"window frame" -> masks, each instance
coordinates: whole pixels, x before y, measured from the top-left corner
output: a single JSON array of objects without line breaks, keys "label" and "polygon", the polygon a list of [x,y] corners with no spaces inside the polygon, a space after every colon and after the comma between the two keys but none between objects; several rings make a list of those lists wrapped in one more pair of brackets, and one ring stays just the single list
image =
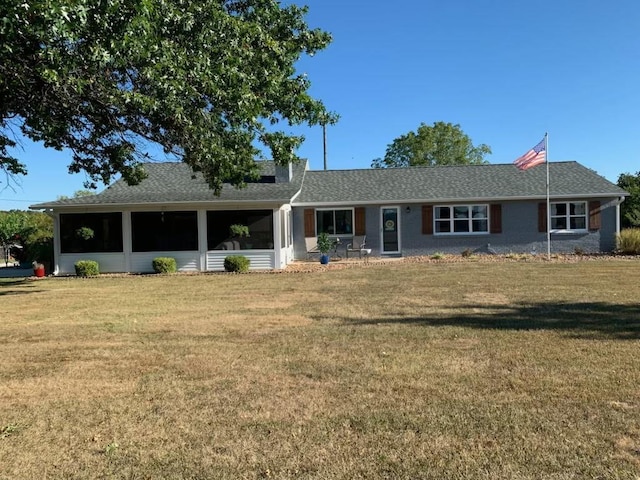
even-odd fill
[{"label": "window frame", "polygon": [[[588,232],[589,226],[589,205],[587,201],[578,201],[550,202],[549,207],[548,221],[553,225],[553,220],[563,218],[565,221],[566,228],[550,228],[550,233],[558,234],[567,233],[583,233]],[[571,220],[577,218],[584,218],[584,228],[571,228]],[[584,213],[578,215],[574,214],[571,214],[571,204],[582,204]],[[565,214],[561,215],[553,215],[552,213],[555,205],[565,205]]]},{"label": "window frame", "polygon": [[[235,239],[229,234],[229,227],[234,224],[246,225],[250,228],[249,237],[235,240],[243,245],[238,245],[240,250],[254,250],[273,251],[277,249],[275,243],[276,234],[275,225],[275,220],[279,210],[265,208],[244,210],[228,209],[206,210],[206,226],[207,236],[206,245],[207,251],[221,251],[224,244]],[[257,221],[269,226],[266,230],[256,230],[252,228]],[[248,221],[253,218],[253,223]]]},{"label": "window frame", "polygon": [[[99,254],[116,253],[124,253],[125,249],[123,218],[123,211],[107,211],[103,212],[70,212],[60,213],[58,218],[59,224],[60,254],[78,254],[95,253]],[[77,229],[82,227],[91,228],[94,232],[94,237],[85,241],[81,241],[74,237]]]},{"label": "window frame", "polygon": [[[199,250],[199,228],[196,210],[167,210],[155,211],[137,210],[131,212],[131,252],[135,254],[154,252],[191,252]],[[180,240],[176,232],[187,232],[192,234],[187,241],[184,239]],[[186,230],[182,228],[175,228],[180,226],[180,222],[187,222],[191,223],[192,230]],[[157,247],[159,242],[163,248],[152,248],[152,245]],[[155,238],[156,242],[150,241],[149,238]]]},{"label": "window frame", "polygon": [[[433,235],[438,236],[458,236],[481,235],[489,235],[491,232],[491,209],[489,204],[452,204],[448,205],[433,205]],[[469,230],[463,232],[455,231],[455,220],[456,221],[467,220]],[[467,208],[470,216],[463,218],[456,218],[454,214],[454,209],[462,207]],[[474,220],[483,220],[486,226],[486,230],[478,231],[473,230],[473,224]],[[473,209],[479,207],[484,208],[486,213],[485,217],[473,218]],[[438,218],[439,210],[443,208],[449,209],[449,218]],[[449,231],[438,231],[438,223],[449,223]]]},{"label": "window frame", "polygon": [[355,227],[354,223],[355,219],[355,207],[347,207],[345,208],[316,208],[314,214],[315,212],[315,226],[316,236],[320,235],[321,231],[318,223],[319,215],[318,217],[319,212],[333,212],[333,223],[334,229],[336,224],[336,219],[335,215],[337,211],[346,211],[350,212],[351,218],[351,232],[347,233],[343,233],[337,232],[331,233],[327,232],[328,236],[333,238],[338,237],[351,237],[355,235]]}]

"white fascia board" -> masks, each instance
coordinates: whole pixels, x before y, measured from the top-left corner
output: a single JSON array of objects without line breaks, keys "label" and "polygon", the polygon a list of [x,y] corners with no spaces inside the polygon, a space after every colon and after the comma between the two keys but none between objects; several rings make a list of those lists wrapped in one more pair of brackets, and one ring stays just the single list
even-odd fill
[{"label": "white fascia board", "polygon": [[33,210],[38,210],[49,209],[57,211],[62,211],[71,210],[76,211],[80,210],[102,211],[144,209],[156,209],[160,208],[171,209],[178,209],[187,207],[191,207],[197,209],[220,206],[227,208],[231,206],[236,206],[239,208],[278,208],[283,205],[291,203],[290,199],[283,199],[279,200],[260,201],[254,200],[233,200],[201,201],[197,202],[189,201],[161,202],[127,203],[107,203],[85,204],[67,204],[63,205],[43,204]]}]

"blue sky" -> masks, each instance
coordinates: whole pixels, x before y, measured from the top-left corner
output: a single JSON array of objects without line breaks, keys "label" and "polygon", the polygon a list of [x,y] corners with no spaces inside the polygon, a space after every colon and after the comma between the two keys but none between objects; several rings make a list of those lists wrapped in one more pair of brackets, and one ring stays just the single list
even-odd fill
[{"label": "blue sky", "polygon": [[[540,0],[532,3],[507,0],[414,0],[402,2],[376,2],[360,0],[309,0],[309,5],[308,24],[332,32],[334,43],[314,57],[301,60],[298,66],[312,81],[311,93],[342,117],[337,125],[327,128],[329,169],[370,168],[372,159],[384,156],[386,146],[399,136],[417,128],[421,122],[429,124],[439,121],[458,123],[475,144],[487,143],[494,152],[486,158],[490,163],[509,163],[535,145],[548,132],[550,161],[576,160],[614,182],[620,173],[640,171],[640,1],[620,0],[613,2]],[[67,174],[68,155],[26,142],[20,156],[26,163],[30,174],[21,179],[21,186],[0,191],[0,210],[15,208],[25,209],[34,202],[51,200],[83,188],[84,176]],[[323,169],[322,130],[317,127],[297,129],[308,139],[298,153],[309,160],[312,169]]]}]

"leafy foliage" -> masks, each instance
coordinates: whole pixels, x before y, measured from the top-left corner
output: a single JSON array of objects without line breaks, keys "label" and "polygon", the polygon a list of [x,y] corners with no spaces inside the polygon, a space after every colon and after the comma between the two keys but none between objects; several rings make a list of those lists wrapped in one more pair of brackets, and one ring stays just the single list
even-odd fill
[{"label": "leafy foliage", "polygon": [[638,172],[634,175],[625,172],[618,177],[617,185],[625,190],[630,194],[621,205],[621,214],[622,226],[625,228],[640,227],[640,172]]},{"label": "leafy foliage", "polygon": [[86,241],[91,239],[94,238],[95,234],[94,230],[88,227],[81,227],[76,230],[76,237]]},{"label": "leafy foliage", "polygon": [[640,253],[640,228],[629,228],[621,231],[617,236],[617,248],[620,253],[626,254],[639,255]]},{"label": "leafy foliage", "polygon": [[332,37],[319,29],[309,29],[304,20],[308,8],[281,4],[275,0],[202,0],[197,2],[133,0],[36,0],[30,1],[6,0],[0,8],[0,168],[8,174],[26,174],[26,168],[9,152],[16,143],[16,131],[56,149],[69,148],[73,154],[70,172],[86,171],[90,179],[86,187],[94,187],[97,181],[108,183],[117,173],[133,185],[145,178],[142,162],[148,159],[142,148],[150,143],[159,145],[168,156],[180,158],[197,171],[201,171],[212,188],[218,192],[223,182],[242,185],[246,177],[256,174],[257,143],[269,149],[274,160],[282,164],[298,159],[294,152],[304,139],[276,129],[278,123],[310,125],[335,121],[336,117],[308,94],[309,80],[293,68],[302,53],[311,55],[327,46]]},{"label": "leafy foliage", "polygon": [[397,138],[387,146],[384,158],[373,159],[372,168],[444,165],[456,165],[479,164],[487,163],[484,159],[485,154],[491,154],[491,148],[484,144],[474,146],[470,138],[462,130],[460,125],[442,122],[435,122],[432,127],[423,123],[418,127],[417,132],[412,131]]},{"label": "leafy foliage", "polygon": [[331,249],[333,245],[333,241],[326,232],[323,232],[318,235],[317,242],[317,247],[319,251],[323,254],[327,254]]},{"label": "leafy foliage", "polygon": [[225,271],[229,272],[244,273],[248,272],[250,264],[250,259],[245,256],[241,255],[229,255],[224,260],[224,267]]},{"label": "leafy foliage", "polygon": [[152,265],[154,272],[159,273],[175,273],[177,270],[177,264],[175,258],[169,257],[157,257],[152,260]]},{"label": "leafy foliage", "polygon": [[230,232],[232,236],[237,237],[250,237],[249,228],[247,225],[237,224],[233,224],[228,228],[230,228]]},{"label": "leafy foliage", "polygon": [[13,248],[12,252],[18,261],[25,262],[34,260],[41,261],[51,261],[53,257],[53,224],[52,219],[42,212],[29,212],[17,210],[12,210],[7,212],[0,212],[0,247],[7,249],[16,246],[20,248]]},{"label": "leafy foliage", "polygon": [[79,260],[74,264],[76,275],[82,277],[95,276],[99,275],[99,266],[98,262],[91,260]]}]

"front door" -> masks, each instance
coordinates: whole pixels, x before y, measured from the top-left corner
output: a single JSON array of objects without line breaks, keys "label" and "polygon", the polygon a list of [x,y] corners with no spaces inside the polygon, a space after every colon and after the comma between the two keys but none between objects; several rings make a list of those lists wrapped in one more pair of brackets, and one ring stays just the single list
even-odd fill
[{"label": "front door", "polygon": [[399,223],[400,217],[399,207],[381,207],[381,226],[382,230],[381,235],[382,254],[395,254],[400,253],[400,227]]}]

